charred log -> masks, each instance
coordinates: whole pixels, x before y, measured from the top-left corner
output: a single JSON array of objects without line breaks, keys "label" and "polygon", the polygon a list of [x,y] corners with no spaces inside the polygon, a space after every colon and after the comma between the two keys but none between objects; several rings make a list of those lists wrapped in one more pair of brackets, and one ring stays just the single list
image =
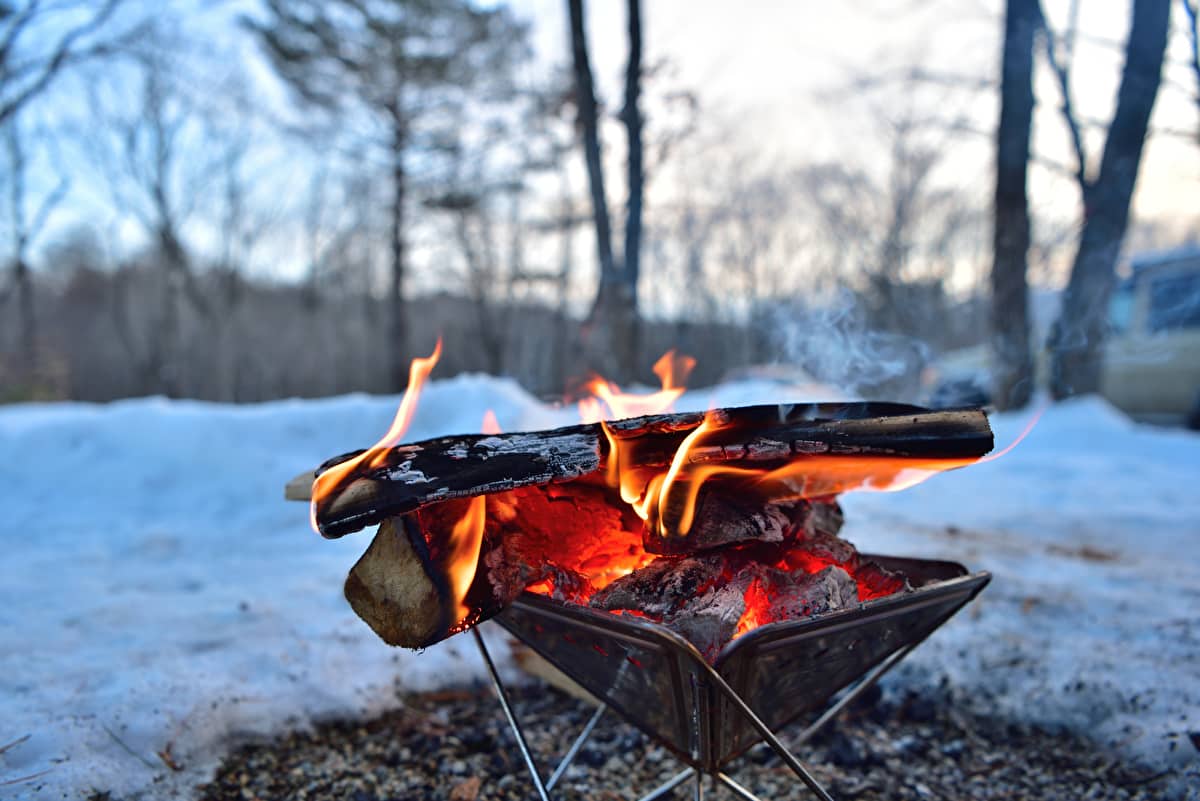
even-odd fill
[{"label": "charred log", "polygon": [[746,542],[771,542],[780,543],[820,532],[835,536],[842,526],[842,513],[836,502],[824,500],[811,501],[799,500],[780,503],[764,502],[760,496],[714,480],[704,485],[697,496],[691,525],[685,533],[676,533],[687,497],[680,493],[670,499],[662,515],[661,523],[655,518],[643,525],[643,545],[646,551],[663,555],[690,553]]},{"label": "charred log", "polygon": [[[446,437],[389,448],[376,468],[358,468],[335,492],[317,502],[317,522],[323,535],[337,538],[376,522],[446,500],[507,491],[522,487],[565,482],[602,473],[610,457],[608,436],[598,423],[539,432]],[[851,456],[873,455],[917,459],[973,459],[988,453],[994,442],[985,414],[977,410],[930,412],[921,408],[896,404],[856,403],[745,407],[708,413],[719,424],[691,454],[692,463],[718,463],[773,468],[808,455]],[[639,466],[648,468],[668,466],[684,438],[704,420],[704,414],[690,413],[635,418],[606,424],[613,437]],[[357,454],[349,454],[326,463],[325,468]]]},{"label": "charred log", "polygon": [[[860,601],[857,580],[844,568],[830,564],[813,572],[776,566],[783,563],[780,550],[755,547],[748,549],[731,548],[689,557],[663,557],[614,582],[594,595],[590,603],[593,608],[648,617],[685,636],[710,662],[745,627],[826,613],[852,606]],[[793,557],[799,564],[805,560]]]}]

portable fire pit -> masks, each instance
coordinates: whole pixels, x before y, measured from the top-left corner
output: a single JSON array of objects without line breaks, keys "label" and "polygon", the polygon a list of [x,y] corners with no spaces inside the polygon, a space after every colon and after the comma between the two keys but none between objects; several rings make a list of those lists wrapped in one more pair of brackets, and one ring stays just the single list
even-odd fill
[{"label": "portable fire pit", "polygon": [[[689,768],[642,800],[657,798],[693,776],[707,773],[745,798],[755,798],[723,772],[722,767],[764,739],[819,798],[830,798],[773,732],[823,708],[840,690],[846,690],[794,740],[796,745],[808,740],[904,656],[982,590],[991,578],[986,572],[969,574],[962,566],[949,562],[874,556],[875,561],[904,572],[919,584],[912,592],[873,601],[844,612],[764,625],[728,644],[712,666],[680,635],[655,623],[614,616],[527,593],[496,618],[503,627],[600,700],[606,706],[675,753]],[[572,759],[584,742],[599,714],[568,753]],[[492,677],[504,698],[504,687],[493,670]],[[560,776],[569,760],[564,760],[552,778]],[[510,723],[519,726],[509,710]]]},{"label": "portable fire pit", "polygon": [[[756,798],[723,770],[752,745],[765,741],[818,798],[831,798],[774,732],[808,715],[814,719],[792,742],[801,745],[980,591],[991,577],[949,562],[861,554],[837,535],[843,518],[833,497],[849,489],[899,489],[938,471],[975,462],[993,446],[985,415],[976,410],[937,412],[897,404],[859,403],[753,407],[648,417],[529,433],[449,437],[408,445],[387,444],[333,460],[289,485],[289,497],[304,497],[311,484],[315,525],[325,536],[339,536],[379,522],[377,536],[346,579],[346,596],[357,613],[388,643],[420,648],[471,628],[540,799],[545,801],[607,707],[673,752],[688,767],[642,800],[658,798],[691,778],[699,799],[705,774],[746,800]],[[549,779],[543,779],[484,641],[473,627],[490,617],[599,700],[602,704]]]}]

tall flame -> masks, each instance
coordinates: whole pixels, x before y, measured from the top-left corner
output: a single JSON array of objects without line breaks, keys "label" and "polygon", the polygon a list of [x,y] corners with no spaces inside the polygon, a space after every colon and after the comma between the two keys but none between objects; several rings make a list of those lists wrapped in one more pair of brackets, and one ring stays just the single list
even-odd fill
[{"label": "tall flame", "polygon": [[678,354],[673,350],[667,350],[653,366],[653,372],[660,378],[661,388],[658,392],[642,395],[623,392],[618,385],[596,375],[585,384],[585,388],[593,396],[582,399],[578,404],[581,420],[586,423],[599,422],[608,419],[618,419],[663,413],[671,410],[675,401],[684,393],[687,378],[696,363],[694,358]]},{"label": "tall flame", "polygon": [[486,517],[486,496],[479,495],[471,498],[466,512],[453,527],[448,544],[449,557],[446,563],[446,572],[450,587],[451,594],[457,605],[458,614],[456,623],[461,625],[472,611],[465,602],[466,595],[475,577],[482,543]]},{"label": "tall flame", "polygon": [[442,342],[440,336],[430,357],[412,359],[410,366],[409,381],[397,412],[387,432],[381,440],[358,456],[334,466],[317,476],[313,484],[310,508],[310,519],[314,530],[319,531],[316,520],[317,503],[338,490],[349,476],[361,465],[371,468],[380,467],[385,460],[388,449],[398,444],[408,429],[418,404],[422,389],[441,356]]}]

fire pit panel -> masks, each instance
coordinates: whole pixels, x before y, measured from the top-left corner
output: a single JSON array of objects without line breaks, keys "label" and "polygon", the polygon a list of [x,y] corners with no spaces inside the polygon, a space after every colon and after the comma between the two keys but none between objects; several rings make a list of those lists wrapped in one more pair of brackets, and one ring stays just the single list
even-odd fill
[{"label": "fire pit panel", "polygon": [[[505,628],[634,725],[672,749],[681,759],[702,770],[715,771],[759,740],[758,734],[706,678],[709,669],[693,645],[660,624],[604,613],[526,593],[495,619]],[[870,556],[885,566],[907,572],[917,589],[827,615],[766,625],[735,640],[719,655],[714,668],[773,731],[823,706],[830,697],[898,650],[920,642],[970,600],[987,584],[991,576],[983,572],[968,575],[963,566],[947,562]]]},{"label": "fire pit panel", "polygon": [[699,702],[690,688],[694,683],[688,678],[700,656],[682,637],[661,626],[558,602],[527,592],[497,618],[506,629],[640,729],[652,733],[682,757],[691,760],[700,754],[701,743],[692,723]]},{"label": "fire pit panel", "polygon": [[[868,555],[884,567],[906,573],[917,590],[865,603],[857,609],[807,620],[766,625],[731,643],[718,658],[715,667],[732,688],[742,696],[770,728],[776,731],[806,714],[816,712],[835,694],[893,653],[923,640],[984,588],[990,577],[985,573],[969,575],[963,566],[948,562],[907,559]],[[713,707],[718,720],[713,727],[713,750],[719,765],[735,757],[760,739],[737,711],[718,701]]]}]

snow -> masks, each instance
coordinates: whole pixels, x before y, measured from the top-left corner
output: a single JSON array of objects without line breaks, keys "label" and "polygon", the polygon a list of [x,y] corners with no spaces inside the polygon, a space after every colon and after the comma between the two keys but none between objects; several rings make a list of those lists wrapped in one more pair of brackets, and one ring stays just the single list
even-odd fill
[{"label": "snow", "polygon": [[[1157,769],[1177,771],[1173,790],[1200,793],[1200,765],[1188,733],[1200,731],[1200,566],[1200,435],[1134,424],[1100,399],[1086,398],[1049,407],[1029,435],[1007,456],[948,474],[901,493],[856,493],[843,498],[848,522],[843,534],[865,550],[954,560],[995,575],[991,584],[968,609],[915,652],[899,670],[903,679],[929,683],[944,674],[963,700],[983,712],[1078,730]],[[997,416],[992,420],[999,444],[1013,441],[1029,417]]]},{"label": "snow", "polygon": [[[340,594],[344,574],[368,543],[363,533],[328,542],[309,530],[306,505],[282,501],[282,486],[294,475],[334,454],[373,442],[388,426],[398,398],[351,396],[237,407],[150,398],[104,405],[36,404],[0,408],[0,485],[3,489],[4,582],[0,585],[0,745],[29,736],[0,755],[0,797],[75,798],[101,788],[120,798],[186,798],[233,743],[331,716],[369,714],[396,703],[394,688],[419,689],[480,678],[483,669],[469,639],[456,638],[419,654],[385,647],[351,612]],[[1050,407],[1026,440],[1002,459],[946,474],[904,493],[860,493],[846,497],[847,535],[865,550],[953,559],[996,576],[978,600],[909,657],[892,680],[928,686],[943,675],[981,710],[1079,729],[1153,766],[1193,772],[1176,783],[1196,782],[1196,753],[1185,732],[1199,730],[1200,598],[1200,436],[1136,425],[1096,399]],[[505,431],[574,423],[575,409],[544,406],[510,381],[477,375],[432,382],[415,416],[408,439],[479,430],[485,409],[492,408]],[[757,380],[687,394],[678,408],[829,398],[828,390]],[[992,421],[1001,445],[1017,437],[1028,416],[998,416]],[[183,770],[172,771],[157,754],[166,748]]]}]

